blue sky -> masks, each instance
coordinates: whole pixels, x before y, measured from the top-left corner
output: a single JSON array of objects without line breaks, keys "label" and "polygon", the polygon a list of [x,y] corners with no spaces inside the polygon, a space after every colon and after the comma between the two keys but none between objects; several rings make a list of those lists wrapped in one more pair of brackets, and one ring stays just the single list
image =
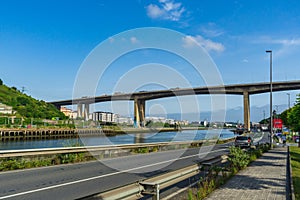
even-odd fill
[{"label": "blue sky", "polygon": [[[0,0],[0,77],[8,86],[15,86],[20,89],[24,86],[28,95],[48,101],[71,98],[76,76],[83,61],[96,46],[103,41],[123,31],[143,27],[161,27],[178,31],[195,40],[205,48],[217,66],[225,84],[231,84],[269,81],[269,58],[264,50],[273,49],[273,81],[300,80],[299,66],[300,62],[300,2],[296,0],[278,1],[238,1],[220,0],[216,1],[204,0],[199,1],[175,0],[156,0],[150,1],[142,0],[120,1],[113,0],[65,1],[46,0],[42,1],[26,0],[28,1]],[[118,79],[114,75],[118,73],[112,69],[111,79],[99,86],[99,95],[113,92],[113,86]],[[260,106],[268,104],[268,94],[251,96],[251,105]],[[228,108],[242,106],[242,97],[228,96],[227,101]],[[274,94],[274,105],[287,104],[287,96],[285,92]],[[134,63],[142,64],[142,62],[130,62],[130,55],[122,60],[128,60],[122,63],[132,67]],[[297,92],[290,92],[293,104]],[[157,56],[154,52],[152,57],[148,55],[149,60],[145,59],[145,63],[153,61],[149,58]],[[195,82],[191,81],[191,86],[202,86]],[[167,60],[173,57],[165,56]],[[179,70],[179,65],[173,67]]]}]

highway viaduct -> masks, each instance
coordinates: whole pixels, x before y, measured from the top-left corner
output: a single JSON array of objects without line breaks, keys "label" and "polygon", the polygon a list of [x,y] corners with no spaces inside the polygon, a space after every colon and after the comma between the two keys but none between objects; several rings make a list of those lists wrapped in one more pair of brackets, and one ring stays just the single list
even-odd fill
[{"label": "highway viaduct", "polygon": [[[74,99],[49,102],[48,103],[55,105],[58,109],[62,106],[71,105],[77,105],[78,117],[83,117],[87,119],[89,112],[89,105],[95,103],[105,102],[110,101],[134,101],[134,120],[139,127],[141,123],[145,121],[145,111],[146,101],[151,100],[162,98],[172,97],[176,96],[195,95],[207,95],[222,94],[239,95],[243,95],[244,115],[244,121],[245,127],[248,131],[250,128],[250,95],[266,93],[270,92],[270,82],[263,82],[261,83],[239,84],[228,85],[212,86],[199,87],[193,88],[180,88],[163,90],[151,91],[144,91],[132,93],[121,93],[110,95],[105,95],[94,97],[89,97]],[[295,81],[273,82],[272,85],[272,92],[294,90],[300,90],[300,81],[299,80]]]}]

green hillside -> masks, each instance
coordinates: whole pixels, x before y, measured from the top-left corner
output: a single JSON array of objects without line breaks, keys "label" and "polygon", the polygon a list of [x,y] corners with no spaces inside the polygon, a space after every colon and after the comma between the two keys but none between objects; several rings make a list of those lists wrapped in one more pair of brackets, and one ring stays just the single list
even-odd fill
[{"label": "green hillside", "polygon": [[58,110],[55,106],[48,104],[44,101],[40,101],[20,92],[14,87],[8,87],[2,83],[1,79],[0,82],[0,102],[9,106],[12,106],[14,111],[16,111],[16,115],[28,118],[53,119],[51,118],[55,117],[59,117],[60,119],[64,119],[66,118],[64,114]]}]

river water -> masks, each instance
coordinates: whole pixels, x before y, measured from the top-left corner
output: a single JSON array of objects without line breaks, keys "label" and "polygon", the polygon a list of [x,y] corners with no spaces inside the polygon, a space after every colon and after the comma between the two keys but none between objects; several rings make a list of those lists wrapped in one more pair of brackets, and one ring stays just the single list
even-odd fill
[{"label": "river water", "polygon": [[68,139],[35,140],[13,141],[0,142],[0,150],[6,150],[27,149],[50,148],[64,147],[68,147],[76,145],[85,146],[92,146],[115,145],[124,144],[147,143],[152,143],[178,141],[189,141],[210,139],[214,139],[219,138],[224,139],[234,137],[234,133],[229,130],[224,129],[222,130],[187,130],[180,132],[169,132],[153,133],[131,134],[118,135],[109,137],[101,136],[92,136],[76,138]]}]

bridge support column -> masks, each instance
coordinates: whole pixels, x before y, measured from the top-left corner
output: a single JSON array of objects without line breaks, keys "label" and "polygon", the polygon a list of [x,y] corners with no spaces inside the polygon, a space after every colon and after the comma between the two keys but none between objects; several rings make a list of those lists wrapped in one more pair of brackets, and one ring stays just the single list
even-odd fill
[{"label": "bridge support column", "polygon": [[90,104],[86,103],[84,105],[84,115],[83,116],[86,121],[88,121],[89,117],[89,108]]},{"label": "bridge support column", "polygon": [[78,103],[77,108],[77,118],[81,118],[83,113],[82,114],[83,106],[81,103]]},{"label": "bridge support column", "polygon": [[60,112],[61,109],[61,105],[57,104],[53,104]]},{"label": "bridge support column", "polygon": [[244,109],[244,119],[245,129],[248,131],[250,131],[250,102],[249,95],[248,91],[244,91],[243,93]]},{"label": "bridge support column", "polygon": [[137,99],[135,99],[134,102],[134,123],[135,123],[137,127],[141,127],[142,125],[142,128],[145,124],[145,100]]}]

